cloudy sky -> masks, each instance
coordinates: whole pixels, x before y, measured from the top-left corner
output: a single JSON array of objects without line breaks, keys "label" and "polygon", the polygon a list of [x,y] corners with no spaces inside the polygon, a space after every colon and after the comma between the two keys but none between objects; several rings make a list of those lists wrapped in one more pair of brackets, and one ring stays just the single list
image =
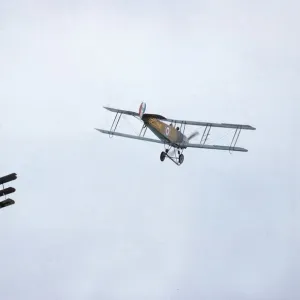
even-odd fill
[{"label": "cloudy sky", "polygon": [[[16,205],[0,211],[1,238],[0,257],[0,296],[2,300],[36,299],[105,299],[110,300],[161,299],[252,299],[292,300],[300,298],[300,198],[296,186],[298,171],[299,124],[300,28],[298,1],[132,1],[66,1],[0,0],[0,96],[1,176],[15,171],[19,177],[14,183]],[[249,153],[234,153],[190,149],[185,151],[185,163],[179,167],[168,161],[160,163],[159,156],[163,146],[118,138],[110,139],[93,128],[109,128],[114,116],[101,107],[107,105],[136,111],[141,101],[147,102],[147,111],[181,119],[250,124],[258,129],[254,132],[242,132],[238,145],[249,149]],[[140,124],[128,117],[122,119],[119,130],[132,133],[140,132]],[[211,143],[222,143],[231,139],[228,131],[209,137]]]}]

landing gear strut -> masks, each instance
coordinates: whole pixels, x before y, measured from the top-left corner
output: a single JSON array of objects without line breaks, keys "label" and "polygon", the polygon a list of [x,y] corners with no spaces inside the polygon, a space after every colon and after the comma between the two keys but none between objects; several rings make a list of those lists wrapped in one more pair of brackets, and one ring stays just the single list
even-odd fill
[{"label": "landing gear strut", "polygon": [[[176,164],[179,166],[180,165],[184,162],[184,154],[183,156],[182,151],[177,151],[174,149],[174,155],[173,152],[173,151],[171,151],[170,150],[171,146],[169,149],[165,149],[165,151],[161,152],[160,156],[160,160],[163,162],[167,156],[170,160],[171,160]],[[177,152],[178,152],[178,156],[177,157]],[[172,153],[171,155],[170,153],[170,152]],[[172,155],[173,154],[173,157]]]}]

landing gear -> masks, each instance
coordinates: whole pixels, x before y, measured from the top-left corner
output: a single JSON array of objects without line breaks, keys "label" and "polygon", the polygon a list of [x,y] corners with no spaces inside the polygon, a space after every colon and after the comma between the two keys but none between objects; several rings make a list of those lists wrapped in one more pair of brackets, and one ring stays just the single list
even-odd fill
[{"label": "landing gear", "polygon": [[170,145],[169,148],[162,152],[161,152],[160,156],[160,160],[163,162],[167,156],[170,160],[171,160],[176,164],[179,166],[180,165],[184,162],[184,155],[182,153],[183,150],[181,148],[181,152],[179,149],[173,149],[173,151],[170,151],[171,147]]},{"label": "landing gear", "polygon": [[160,159],[162,162],[164,161],[166,156],[167,156],[167,153],[165,152],[161,152]]}]

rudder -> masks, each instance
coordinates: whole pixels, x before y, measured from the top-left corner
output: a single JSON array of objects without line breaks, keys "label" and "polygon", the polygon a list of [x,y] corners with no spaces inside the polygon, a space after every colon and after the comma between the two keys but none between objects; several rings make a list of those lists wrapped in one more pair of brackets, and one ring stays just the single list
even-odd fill
[{"label": "rudder", "polygon": [[142,120],[142,118],[146,110],[146,104],[147,103],[143,102],[140,104],[139,111],[139,115]]}]

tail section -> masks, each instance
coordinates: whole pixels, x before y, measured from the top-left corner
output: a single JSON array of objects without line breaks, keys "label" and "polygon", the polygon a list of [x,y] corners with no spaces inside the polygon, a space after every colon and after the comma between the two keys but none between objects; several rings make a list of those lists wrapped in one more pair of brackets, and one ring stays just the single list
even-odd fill
[{"label": "tail section", "polygon": [[142,102],[139,108],[139,115],[142,120],[142,118],[146,110],[146,103],[144,102]]}]

